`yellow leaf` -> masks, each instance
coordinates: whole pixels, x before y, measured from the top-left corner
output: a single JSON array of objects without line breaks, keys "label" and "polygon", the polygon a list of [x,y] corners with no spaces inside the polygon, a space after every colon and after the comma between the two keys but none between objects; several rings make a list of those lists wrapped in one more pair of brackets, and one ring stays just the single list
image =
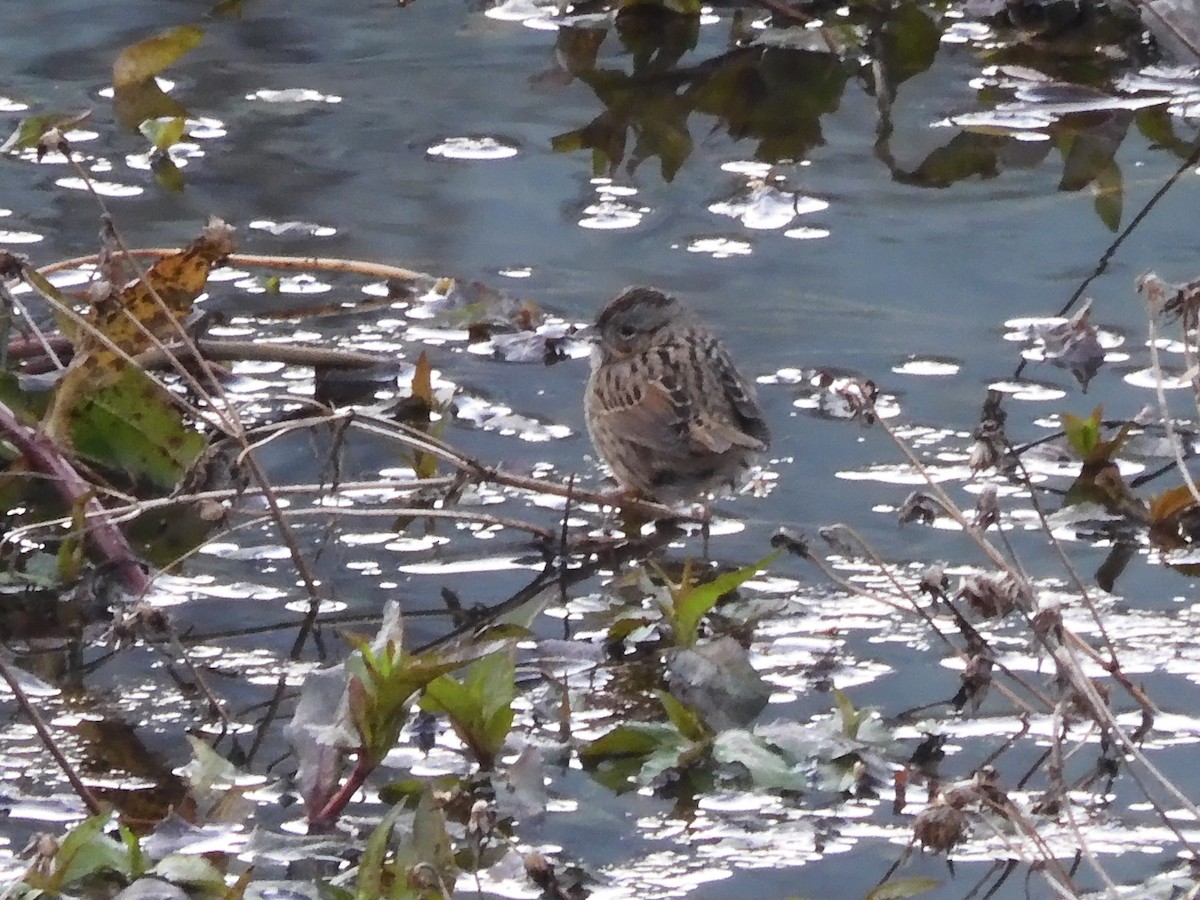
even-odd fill
[{"label": "yellow leaf", "polygon": [[412,397],[423,402],[429,409],[433,409],[434,401],[432,387],[432,368],[425,352],[423,350],[416,361],[412,382],[411,391]]},{"label": "yellow leaf", "polygon": [[1197,506],[1193,493],[1187,485],[1180,485],[1167,490],[1153,499],[1150,509],[1150,520],[1152,525],[1161,525],[1174,522],[1183,513]]},{"label": "yellow leaf", "polygon": [[214,218],[196,239],[183,251],[162,258],[146,272],[146,277],[125,288],[120,294],[97,305],[87,317],[88,321],[107,341],[90,331],[84,331],[76,344],[74,358],[56,388],[54,400],[43,424],[47,433],[65,439],[68,432],[67,419],[78,401],[96,389],[115,382],[125,367],[124,358],[109,343],[131,357],[153,346],[151,336],[164,341],[178,334],[180,322],[190,313],[194,300],[203,290],[212,266],[232,252],[232,227]]},{"label": "yellow leaf", "polygon": [[[434,408],[434,401],[432,385],[432,366],[423,350],[416,361],[411,386],[411,398],[423,412],[422,418],[428,421]],[[415,451],[414,456],[414,470],[418,478],[432,478],[436,473],[436,456],[423,451]],[[423,429],[429,429],[426,424]]]},{"label": "yellow leaf", "polygon": [[[211,268],[232,251],[232,228],[215,218],[184,251],[162,258],[149,269],[145,278],[128,286],[115,298],[98,306],[88,318],[92,325],[126,353],[134,356],[153,345],[146,331],[161,340],[178,335],[178,323],[191,312],[193,302],[204,289]],[[76,349],[77,353],[87,353],[104,347],[104,342],[93,336],[85,335]]]},{"label": "yellow leaf", "polygon": [[203,36],[203,29],[197,26],[182,26],[144,40],[127,48],[118,56],[113,66],[113,83],[115,88],[121,88],[148,80],[170,65],[200,42]]}]

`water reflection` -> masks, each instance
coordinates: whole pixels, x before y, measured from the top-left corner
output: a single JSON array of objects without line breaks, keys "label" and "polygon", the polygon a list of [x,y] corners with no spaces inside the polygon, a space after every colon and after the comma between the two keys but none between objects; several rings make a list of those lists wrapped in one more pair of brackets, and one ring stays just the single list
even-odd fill
[{"label": "water reflection", "polygon": [[593,172],[613,176],[623,167],[631,174],[647,159],[658,159],[663,179],[670,181],[694,149],[689,125],[694,112],[713,116],[733,140],[756,140],[754,159],[767,162],[798,161],[823,142],[819,118],[836,110],[851,72],[835,53],[753,46],[737,47],[715,57],[684,66],[681,58],[696,47],[699,22],[682,17],[618,17],[616,31],[624,53],[631,57],[631,72],[600,66],[597,57],[610,32],[595,28],[563,27],[558,34],[555,53],[565,71],[589,86],[605,109],[586,125],[555,137],[551,145],[560,152],[593,151]]},{"label": "water reflection", "polygon": [[[878,115],[875,155],[899,184],[940,189],[967,179],[996,177],[1006,170],[1038,168],[1057,150],[1061,158],[1060,191],[1094,190],[1096,215],[1113,230],[1123,215],[1123,177],[1114,157],[1132,127],[1157,135],[1177,154],[1187,149],[1186,141],[1175,139],[1166,106],[1177,116],[1192,108],[1196,79],[1173,75],[1114,86],[1111,71],[1087,71],[1085,82],[1059,80],[1064,29],[1072,40],[1095,21],[1058,23],[1042,3],[975,9],[979,20],[963,21],[958,13],[937,21],[927,10],[905,3],[886,16],[867,16],[847,30],[843,25],[779,29],[733,17],[730,50],[697,60],[699,18],[646,13],[617,15],[614,27],[597,27],[595,16],[561,20],[555,47],[561,76],[586,83],[604,107],[590,122],[551,139],[558,152],[590,151],[594,175],[632,174],[647,160],[657,160],[663,180],[671,181],[694,150],[696,114],[711,117],[733,141],[754,140],[753,159],[770,164],[803,162],[825,142],[821,121],[837,111],[852,77],[876,100]],[[981,106],[928,123],[957,131],[913,166],[902,165],[892,143],[899,86],[930,68],[942,43],[970,45],[999,59],[1019,60],[1026,65],[992,65],[973,84]],[[1095,39],[1112,43],[1100,57],[1125,60],[1128,24],[1095,32]],[[629,69],[601,57],[613,34]],[[825,233],[814,228],[792,236],[811,237]],[[630,214],[618,227],[635,225],[639,218]],[[1028,66],[1046,60],[1046,74]]]}]

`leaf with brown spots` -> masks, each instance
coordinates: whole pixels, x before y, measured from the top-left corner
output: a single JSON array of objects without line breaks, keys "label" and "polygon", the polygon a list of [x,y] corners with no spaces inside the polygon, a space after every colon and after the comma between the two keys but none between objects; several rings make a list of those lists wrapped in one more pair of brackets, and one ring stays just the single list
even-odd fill
[{"label": "leaf with brown spots", "polygon": [[120,472],[133,484],[146,484],[163,491],[172,489],[196,460],[205,445],[205,438],[187,424],[182,414],[172,403],[168,394],[145,373],[133,367],[125,367],[118,381],[92,392],[72,410],[69,420],[72,445],[79,456],[110,471]]},{"label": "leaf with brown spots", "polygon": [[203,290],[212,267],[233,251],[232,228],[215,217],[184,251],[162,258],[149,269],[145,276],[95,307],[86,318],[93,329],[86,330],[77,343],[73,360],[57,386],[54,401],[43,424],[46,433],[60,437],[68,435],[67,418],[83,398],[120,378],[127,364],[122,354],[133,356],[179,334],[196,298]]},{"label": "leaf with brown spots", "polygon": [[[212,267],[233,251],[232,227],[218,219],[212,219],[197,239],[182,251],[162,258],[149,269],[145,278],[127,287],[113,300],[97,307],[88,318],[98,331],[131,356],[151,348],[153,342],[146,332],[163,341],[179,334],[177,323],[190,314],[194,300],[203,290]],[[85,353],[101,348],[111,352],[94,334],[82,340],[76,352]]]}]

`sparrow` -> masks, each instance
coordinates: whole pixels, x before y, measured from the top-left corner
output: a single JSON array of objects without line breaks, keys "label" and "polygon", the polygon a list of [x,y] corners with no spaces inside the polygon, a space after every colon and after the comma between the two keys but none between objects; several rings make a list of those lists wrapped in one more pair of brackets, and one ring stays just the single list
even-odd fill
[{"label": "sparrow", "polygon": [[675,298],[651,287],[628,287],[606,305],[594,323],[595,339],[584,403],[586,426],[596,452],[608,465],[621,488],[662,503],[675,504],[739,486],[756,457],[770,446],[770,433],[753,387],[738,371],[724,345],[698,316]]}]

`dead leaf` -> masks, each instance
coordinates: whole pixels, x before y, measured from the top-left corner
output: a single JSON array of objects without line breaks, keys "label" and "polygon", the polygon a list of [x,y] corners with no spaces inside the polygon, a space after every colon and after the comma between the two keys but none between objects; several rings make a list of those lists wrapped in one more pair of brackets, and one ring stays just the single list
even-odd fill
[{"label": "dead leaf", "polygon": [[161,259],[139,280],[93,309],[86,318],[96,331],[86,330],[77,341],[74,358],[57,386],[54,400],[43,424],[47,434],[63,437],[69,433],[67,419],[81,399],[101,387],[116,382],[126,365],[122,353],[132,356],[151,348],[155,339],[164,340],[178,335],[181,321],[191,312],[193,302],[203,290],[212,267],[233,251],[232,228],[215,217],[185,250]]},{"label": "dead leaf", "polygon": [[202,39],[204,32],[199,26],[182,26],[157,35],[126,48],[117,58],[113,66],[113,86],[118,89],[149,80],[196,46]]},{"label": "dead leaf", "polygon": [[1082,310],[1068,321],[1045,329],[1041,334],[1044,344],[1044,357],[1056,365],[1069,369],[1086,392],[1089,383],[1103,364],[1105,355],[1095,327],[1090,321],[1090,299]]}]

